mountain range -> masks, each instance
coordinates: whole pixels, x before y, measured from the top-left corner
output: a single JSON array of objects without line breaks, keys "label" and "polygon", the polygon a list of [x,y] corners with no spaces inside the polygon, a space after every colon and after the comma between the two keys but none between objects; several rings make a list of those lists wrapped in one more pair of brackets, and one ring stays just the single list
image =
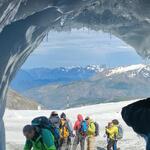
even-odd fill
[{"label": "mountain range", "polygon": [[25,70],[22,69],[20,70],[19,71],[14,79],[11,84],[11,87],[15,90],[19,92],[23,92],[30,89],[38,87],[43,86],[50,84],[66,84],[71,82],[76,81],[86,80],[94,75],[95,73],[103,71],[105,67],[105,65],[88,65],[90,66],[83,67],[77,66],[79,67],[61,67],[52,69],[46,68],[37,68]]},{"label": "mountain range", "polygon": [[[107,102],[118,101],[141,98],[150,96],[150,85],[149,87],[150,81],[150,65],[137,64],[137,65],[126,66],[115,68],[107,68],[98,66],[93,67],[93,69],[86,67],[86,69],[81,67],[73,68],[69,69],[69,74],[65,76],[65,81],[61,80],[58,82],[52,82],[41,86],[37,86],[33,88],[23,91],[22,94],[29,98],[35,99],[39,103],[49,108],[58,109],[62,109],[68,107],[73,107]],[[61,77],[61,74],[55,74]],[[83,76],[79,76],[79,74],[82,75]],[[71,72],[75,70],[75,72]],[[66,74],[66,68],[65,73]]]}]

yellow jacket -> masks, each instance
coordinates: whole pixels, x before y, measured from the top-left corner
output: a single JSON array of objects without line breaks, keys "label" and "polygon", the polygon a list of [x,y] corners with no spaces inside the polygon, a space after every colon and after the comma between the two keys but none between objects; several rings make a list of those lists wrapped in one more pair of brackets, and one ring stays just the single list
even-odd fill
[{"label": "yellow jacket", "polygon": [[108,137],[111,139],[115,139],[116,137],[117,134],[118,136],[118,127],[114,125],[113,127],[109,128],[106,129],[107,134],[108,132]]},{"label": "yellow jacket", "polygon": [[95,135],[95,130],[96,130],[94,122],[91,120],[89,126],[88,127],[87,136],[90,137],[94,137]]}]

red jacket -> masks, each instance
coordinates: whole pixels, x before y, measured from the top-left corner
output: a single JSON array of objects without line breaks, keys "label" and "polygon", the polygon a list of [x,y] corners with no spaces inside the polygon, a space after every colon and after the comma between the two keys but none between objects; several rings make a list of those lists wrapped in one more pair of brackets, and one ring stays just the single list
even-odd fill
[{"label": "red jacket", "polygon": [[74,130],[77,131],[80,129],[81,123],[83,120],[83,116],[79,114],[77,117],[77,120],[74,125]]}]

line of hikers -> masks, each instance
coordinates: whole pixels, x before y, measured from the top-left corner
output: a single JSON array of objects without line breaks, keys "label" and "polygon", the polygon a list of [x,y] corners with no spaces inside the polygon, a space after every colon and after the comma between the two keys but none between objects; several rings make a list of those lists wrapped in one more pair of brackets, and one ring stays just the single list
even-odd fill
[{"label": "line of hikers", "polygon": [[[67,117],[65,113],[61,113],[60,118],[57,112],[53,111],[48,119],[46,116],[38,117],[32,120],[31,125],[26,125],[23,129],[23,133],[26,138],[26,142],[24,148],[24,150],[71,150],[76,150],[78,145],[80,144],[80,149],[83,150],[85,149],[85,141],[87,141],[87,150],[95,150],[95,139],[99,134],[99,127],[98,123],[94,122],[90,117],[86,117],[84,120],[83,117],[80,113],[77,117],[77,120],[74,125],[74,127],[72,127],[72,125],[70,121]],[[119,129],[121,129],[117,120],[113,120],[111,124],[110,122],[106,128],[106,134],[108,143],[107,148],[109,150],[114,149],[112,150],[117,150],[117,140],[115,139],[121,139],[121,133],[119,136]],[[74,140],[72,145],[72,136]],[[75,134],[74,136],[74,132],[75,130]]]}]

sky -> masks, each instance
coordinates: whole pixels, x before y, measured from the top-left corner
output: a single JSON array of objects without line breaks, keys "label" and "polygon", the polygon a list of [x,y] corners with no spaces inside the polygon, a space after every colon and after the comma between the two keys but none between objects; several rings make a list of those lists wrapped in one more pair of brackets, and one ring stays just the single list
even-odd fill
[{"label": "sky", "polygon": [[30,55],[25,63],[22,68],[25,69],[44,67],[47,68],[63,67],[80,66],[85,66],[93,64],[98,65],[104,64],[108,67],[113,67],[124,66],[134,64],[143,63],[143,61],[140,56],[138,56],[135,50],[131,47],[119,39],[114,36],[107,33],[104,33],[100,31],[92,31],[85,29],[81,29],[79,30],[73,30],[69,32],[57,32],[51,31],[36,50]]}]

